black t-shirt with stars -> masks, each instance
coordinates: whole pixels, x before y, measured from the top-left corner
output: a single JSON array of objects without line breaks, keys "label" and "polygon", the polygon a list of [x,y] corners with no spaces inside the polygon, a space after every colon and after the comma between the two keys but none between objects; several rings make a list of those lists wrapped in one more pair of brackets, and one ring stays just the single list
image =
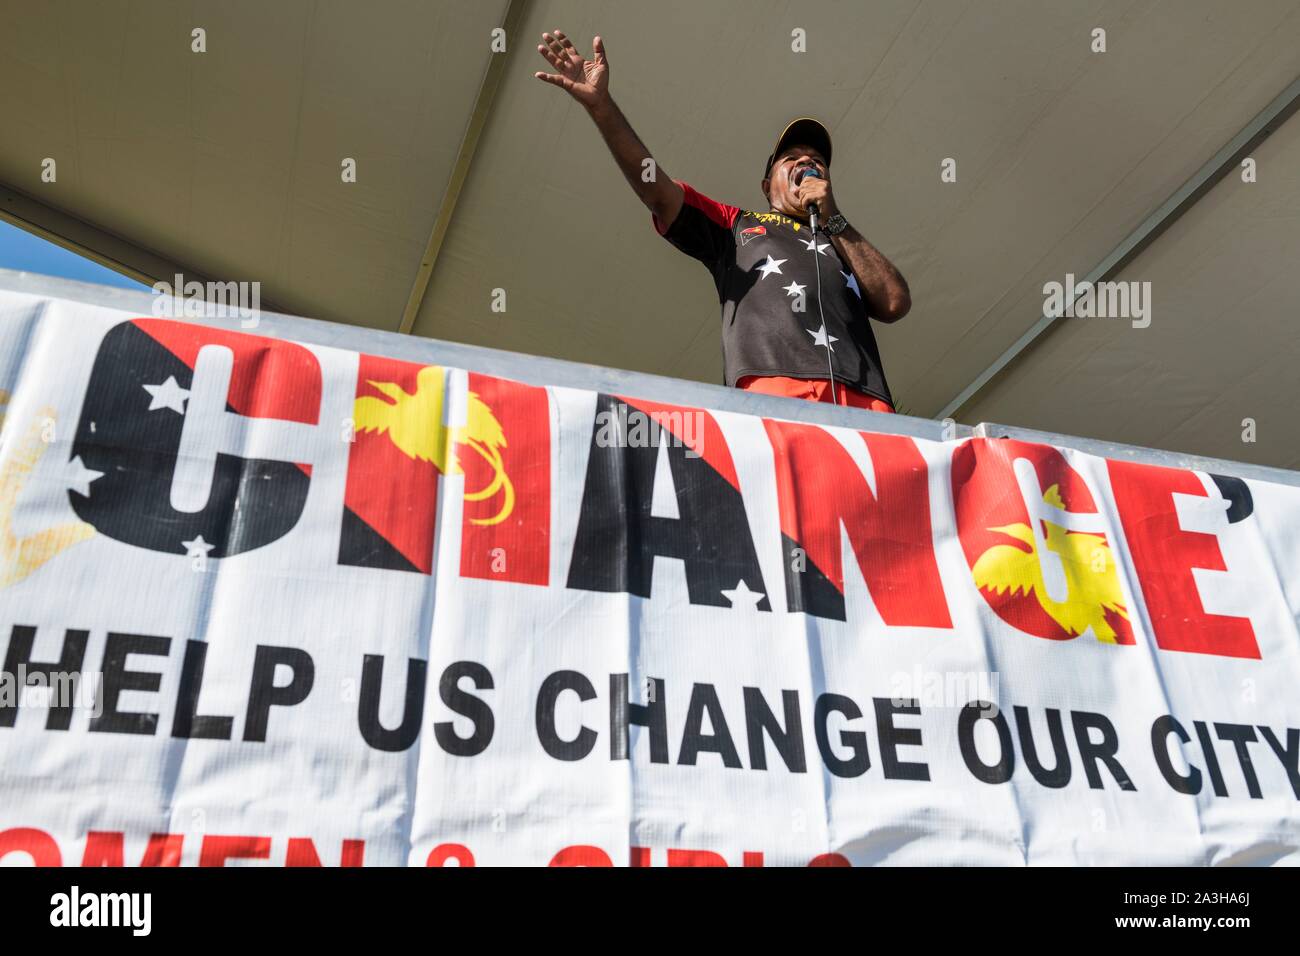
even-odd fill
[{"label": "black t-shirt with stars", "polygon": [[[706,264],[713,276],[722,308],[722,333],[725,385],[732,386],[745,375],[774,375],[825,380],[828,375],[826,341],[830,343],[835,380],[893,404],[864,302],[851,269],[840,258],[830,238],[819,234],[814,245],[807,224],[775,213],[746,211],[708,198],[680,180],[685,200],[676,220],[667,228],[655,217],[654,228],[680,250]],[[814,256],[820,267],[825,330],[817,306]]]}]

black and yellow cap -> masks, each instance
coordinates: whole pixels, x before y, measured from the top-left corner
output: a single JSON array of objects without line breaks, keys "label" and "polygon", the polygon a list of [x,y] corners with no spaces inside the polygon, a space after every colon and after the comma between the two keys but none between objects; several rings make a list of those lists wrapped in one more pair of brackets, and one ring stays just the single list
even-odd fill
[{"label": "black and yellow cap", "polygon": [[790,122],[780,134],[773,149],[766,162],[764,176],[766,178],[776,157],[790,145],[803,144],[816,148],[823,156],[828,167],[831,162],[832,147],[830,134],[824,125],[814,119],[807,117],[800,117]]}]

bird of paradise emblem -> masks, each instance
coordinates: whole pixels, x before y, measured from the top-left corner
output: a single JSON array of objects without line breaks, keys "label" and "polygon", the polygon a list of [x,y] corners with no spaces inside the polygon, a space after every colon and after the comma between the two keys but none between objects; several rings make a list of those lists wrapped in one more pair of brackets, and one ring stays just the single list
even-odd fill
[{"label": "bird of paradise emblem", "polygon": [[357,432],[375,432],[383,434],[406,456],[433,464],[443,475],[465,475],[457,449],[463,445],[481,457],[491,470],[492,477],[483,487],[463,493],[466,500],[477,502],[499,497],[499,507],[491,517],[468,519],[476,525],[495,525],[505,520],[515,508],[515,490],[504,465],[501,450],[508,445],[501,425],[488,405],[473,391],[469,391],[465,425],[461,426],[444,425],[444,405],[446,370],[440,366],[426,366],[418,372],[415,393],[409,393],[398,383],[368,380],[369,384],[386,397],[362,396],[355,400],[353,416]]},{"label": "bird of paradise emblem", "polygon": [[[25,579],[62,552],[95,535],[95,529],[84,521],[72,521],[52,526],[24,536],[14,532],[14,519],[19,497],[32,479],[38,465],[51,443],[45,440],[43,431],[54,426],[56,414],[54,408],[47,407],[40,410],[20,439],[16,437],[14,447],[0,459],[0,588],[8,587]],[[7,392],[0,390],[0,428],[4,426],[10,397]]]},{"label": "bird of paradise emblem", "polygon": [[[1070,637],[1091,631],[1100,642],[1117,643],[1117,632],[1109,616],[1115,615],[1127,622],[1128,616],[1114,558],[1104,534],[1073,530],[1031,512],[1030,520],[1046,530],[1042,532],[1022,522],[988,528],[1016,541],[988,547],[973,565],[972,572],[976,586],[995,595],[1032,596],[1042,608]],[[1051,509],[1065,512],[1058,485],[1052,484],[1042,496],[1042,502]]]}]

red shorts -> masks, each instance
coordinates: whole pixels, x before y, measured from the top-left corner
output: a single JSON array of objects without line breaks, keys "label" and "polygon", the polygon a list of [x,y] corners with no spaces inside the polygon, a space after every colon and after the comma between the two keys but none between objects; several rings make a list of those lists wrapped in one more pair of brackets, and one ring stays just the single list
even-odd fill
[{"label": "red shorts", "polygon": [[[804,379],[779,376],[758,376],[748,375],[737,380],[737,387],[751,392],[830,403],[835,402],[828,379]],[[884,401],[837,382],[838,404],[886,413],[894,413],[893,407]]]}]

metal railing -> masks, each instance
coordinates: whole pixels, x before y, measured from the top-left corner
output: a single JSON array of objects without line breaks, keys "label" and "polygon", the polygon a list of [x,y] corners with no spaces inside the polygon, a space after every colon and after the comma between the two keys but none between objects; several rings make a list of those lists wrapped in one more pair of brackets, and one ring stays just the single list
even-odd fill
[{"label": "metal railing", "polygon": [[[358,327],[263,311],[252,334],[455,367],[541,386],[558,386],[637,397],[666,403],[903,435],[938,441],[975,437],[1013,438],[1075,449],[1096,456],[1234,476],[1300,487],[1300,472],[1083,438],[994,423],[982,423],[972,426],[751,393],[721,386]],[[0,268],[0,289],[42,297],[67,299],[144,316],[153,315],[155,297],[151,292],[109,287]],[[227,329],[240,327],[233,318],[188,318],[184,320]]]}]

